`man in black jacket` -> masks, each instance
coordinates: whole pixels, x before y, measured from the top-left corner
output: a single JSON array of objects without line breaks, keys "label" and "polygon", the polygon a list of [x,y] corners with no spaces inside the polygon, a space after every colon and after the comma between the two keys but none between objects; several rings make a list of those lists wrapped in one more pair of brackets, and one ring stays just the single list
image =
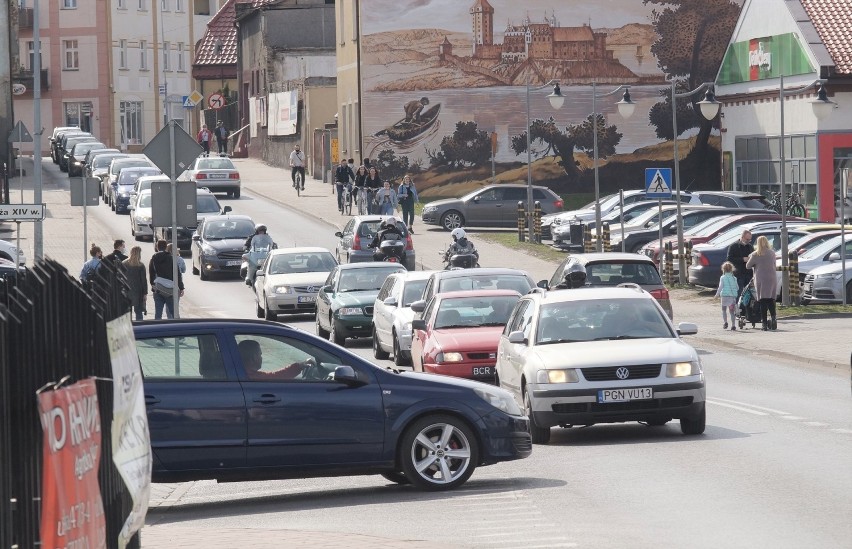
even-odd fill
[{"label": "man in black jacket", "polygon": [[112,262],[116,267],[120,265],[127,257],[125,253],[125,241],[121,239],[116,239],[114,242],[114,247],[113,252],[104,257],[104,261]]},{"label": "man in black jacket", "polygon": [[345,158],[341,158],[340,164],[335,171],[335,181],[337,196],[338,209],[342,214],[344,205],[343,202],[343,198],[344,186],[349,185],[351,180],[355,180],[355,174]]},{"label": "man in black jacket", "polygon": [[742,294],[744,288],[750,281],[753,275],[752,271],[746,268],[746,262],[749,256],[754,250],[752,243],[752,233],[748,230],[744,230],[740,239],[729,247],[727,253],[727,261],[733,264],[735,277],[737,278],[739,290],[737,297],[739,300],[739,295]]},{"label": "man in black jacket", "polygon": [[175,318],[173,295],[174,291],[178,290],[178,297],[184,297],[184,286],[181,273],[178,269],[178,277],[177,288],[175,288],[173,273],[174,261],[171,254],[166,251],[167,241],[162,239],[157,241],[157,251],[152,257],[149,263],[149,279],[151,283],[155,306],[155,319],[162,319],[164,305],[169,319]]}]

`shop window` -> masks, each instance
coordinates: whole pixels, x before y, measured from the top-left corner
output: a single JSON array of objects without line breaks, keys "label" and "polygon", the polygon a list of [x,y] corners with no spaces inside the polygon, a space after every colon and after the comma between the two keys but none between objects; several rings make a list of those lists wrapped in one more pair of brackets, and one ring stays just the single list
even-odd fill
[{"label": "shop window", "polygon": [[121,101],[119,107],[122,135],[122,142],[129,145],[143,144],[143,103],[140,101]]}]

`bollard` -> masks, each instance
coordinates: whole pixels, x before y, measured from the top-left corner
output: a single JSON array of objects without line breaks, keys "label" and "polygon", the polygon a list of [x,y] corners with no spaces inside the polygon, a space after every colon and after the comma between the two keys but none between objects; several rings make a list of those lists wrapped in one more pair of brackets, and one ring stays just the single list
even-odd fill
[{"label": "bollard", "polygon": [[671,286],[673,283],[673,246],[671,242],[665,243],[664,266],[664,278],[665,284]]},{"label": "bollard", "polygon": [[798,254],[795,250],[788,253],[788,263],[790,271],[789,280],[789,293],[792,304],[796,306],[800,305],[800,288],[801,290],[800,281],[800,277],[798,267]]},{"label": "bollard", "polygon": [[518,236],[519,242],[525,242],[525,216],[526,214],[523,201],[518,201],[517,209],[518,223]]},{"label": "bollard", "polygon": [[584,249],[584,253],[591,253],[595,251],[595,247],[592,241],[592,236],[591,229],[588,225],[584,225],[584,232],[583,239]]},{"label": "bollard", "polygon": [[602,226],[603,251],[608,252],[612,252],[611,241],[611,236],[609,223],[603,223]]},{"label": "bollard", "polygon": [[[692,266],[692,251],[693,245],[691,240],[684,242],[685,249],[684,254],[685,252],[685,264],[687,271],[687,276],[690,267]],[[688,280],[688,275],[687,278]]]},{"label": "bollard", "polygon": [[542,213],[542,209],[540,201],[536,201],[534,204],[534,235],[536,243],[541,243],[542,239],[541,222]]}]

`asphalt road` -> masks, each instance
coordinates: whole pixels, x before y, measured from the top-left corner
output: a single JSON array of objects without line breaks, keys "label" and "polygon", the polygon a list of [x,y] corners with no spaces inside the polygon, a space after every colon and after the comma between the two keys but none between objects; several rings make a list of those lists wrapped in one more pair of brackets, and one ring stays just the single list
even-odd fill
[{"label": "asphalt road", "polygon": [[[662,428],[631,424],[557,430],[549,446],[537,446],[529,459],[479,469],[461,490],[433,495],[389,484],[378,476],[225,484],[202,482],[155,486],[147,523],[267,529],[278,528],[351,532],[393,538],[433,541],[447,547],[795,547],[848,547],[852,534],[852,406],[845,372],[821,368],[803,368],[774,360],[704,350],[702,354],[708,385],[708,428],[702,437],[682,437],[676,422]],[[240,199],[220,201],[266,225],[279,245],[320,245],[333,249],[335,238],[327,225],[246,194]],[[240,280],[202,280],[187,273],[185,306],[190,315],[255,318],[251,291]],[[133,246],[127,215],[116,215],[103,205],[88,210],[90,215]],[[348,347],[362,356],[371,356],[369,342],[350,342]],[[302,316],[291,323],[313,332],[313,318]],[[142,243],[146,262],[152,250],[150,243]]]}]

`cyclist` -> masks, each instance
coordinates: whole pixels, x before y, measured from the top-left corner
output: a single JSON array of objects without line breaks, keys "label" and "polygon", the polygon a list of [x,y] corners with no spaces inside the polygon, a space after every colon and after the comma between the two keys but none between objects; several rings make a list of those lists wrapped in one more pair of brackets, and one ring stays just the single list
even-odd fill
[{"label": "cyclist", "polygon": [[291,176],[294,188],[296,185],[296,175],[298,172],[301,176],[301,190],[304,190],[305,172],[305,158],[300,149],[300,145],[296,144],[293,151],[291,153],[289,159],[289,164],[291,168]]},{"label": "cyclist", "polygon": [[355,175],[351,168],[348,164],[346,159],[341,158],[340,164],[335,171],[335,181],[338,209],[342,214],[344,210],[343,195],[345,186],[350,184],[350,180],[355,178]]},{"label": "cyclist", "polygon": [[359,207],[359,214],[363,215],[367,213],[367,193],[365,185],[367,176],[367,168],[362,164],[355,173],[355,181],[354,185],[357,198],[357,202]]}]

